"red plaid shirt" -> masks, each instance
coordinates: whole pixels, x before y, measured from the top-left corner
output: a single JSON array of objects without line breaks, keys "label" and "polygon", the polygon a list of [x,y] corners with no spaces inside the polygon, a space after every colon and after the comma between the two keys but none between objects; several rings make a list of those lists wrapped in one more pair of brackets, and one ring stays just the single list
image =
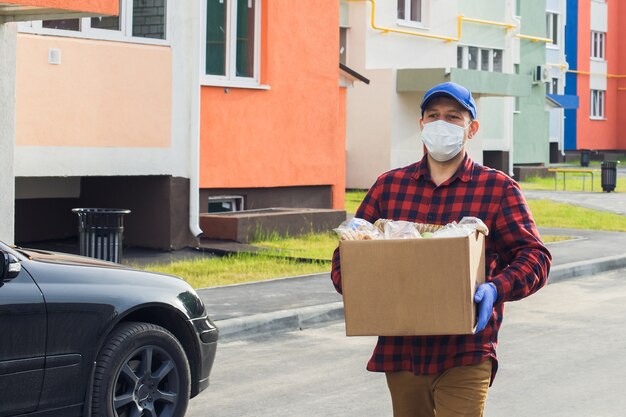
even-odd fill
[{"label": "red plaid shirt", "polygon": [[[447,181],[437,187],[431,179],[425,156],[420,162],[382,174],[366,195],[355,216],[373,222],[380,218],[435,224],[446,224],[466,216],[478,217],[488,226],[490,233],[486,240],[486,280],[495,284],[498,294],[491,319],[484,331],[471,335],[392,337],[380,337],[367,367],[368,370],[381,372],[410,371],[419,375],[434,375],[452,367],[479,363],[488,358],[493,360],[492,381],[497,369],[496,347],[498,331],[502,322],[505,301],[519,300],[533,293],[546,284],[552,257],[541,241],[533,219],[517,183],[503,173],[475,163],[466,155],[457,172]],[[341,274],[339,248],[334,252],[331,277],[336,290],[341,294]]]}]

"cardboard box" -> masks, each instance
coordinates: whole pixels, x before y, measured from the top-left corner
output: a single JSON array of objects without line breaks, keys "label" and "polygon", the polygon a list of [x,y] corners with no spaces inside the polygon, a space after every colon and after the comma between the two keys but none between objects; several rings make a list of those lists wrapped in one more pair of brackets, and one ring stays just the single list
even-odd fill
[{"label": "cardboard box", "polygon": [[476,287],[485,280],[485,237],[478,233],[466,237],[390,240],[340,241],[341,266],[346,332],[348,336],[366,336],[379,335],[386,336],[472,334],[475,327],[476,313],[473,297]]}]

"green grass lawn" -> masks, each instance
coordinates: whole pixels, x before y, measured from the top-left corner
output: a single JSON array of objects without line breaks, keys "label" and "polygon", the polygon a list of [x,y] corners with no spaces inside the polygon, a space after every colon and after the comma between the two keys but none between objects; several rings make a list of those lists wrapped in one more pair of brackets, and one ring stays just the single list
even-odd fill
[{"label": "green grass lawn", "polygon": [[555,202],[547,200],[528,200],[528,204],[530,208],[537,225],[541,227],[568,228],[626,232],[626,216],[584,208],[568,204]]},{"label": "green grass lawn", "polygon": [[[581,175],[571,173],[566,175],[565,184],[565,191],[582,191],[591,192],[591,178],[587,173],[584,180]],[[527,190],[555,190],[555,179],[552,177],[531,177],[519,183],[521,188]],[[601,175],[599,170],[594,174],[593,183],[593,192],[603,192],[601,184]],[[626,177],[617,177],[615,192],[626,192]],[[556,191],[563,191],[563,174],[558,173],[557,180]]]},{"label": "green grass lawn", "polygon": [[300,262],[284,258],[278,258],[270,256],[243,253],[235,255],[220,257],[178,261],[163,265],[149,265],[143,269],[179,276],[195,288],[202,288],[248,282],[259,281],[276,278],[310,274],[329,271],[331,265],[327,262]]},{"label": "green grass lawn", "polygon": [[330,261],[332,257],[332,252],[337,245],[338,240],[337,236],[334,232],[330,231],[325,233],[312,233],[304,235],[296,236],[281,237],[275,236],[261,240],[257,240],[251,243],[251,244],[268,250],[269,254],[282,257],[314,259],[319,260]]},{"label": "green grass lawn", "polygon": [[366,194],[367,190],[354,190],[346,190],[345,199],[345,209],[347,213],[354,214],[363,200]]},{"label": "green grass lawn", "polygon": [[[263,280],[282,277],[310,274],[329,271],[332,254],[338,243],[338,239],[334,232],[329,232],[282,238],[274,235],[259,238],[251,244],[267,249],[258,255],[244,254],[189,261],[179,261],[166,265],[150,265],[146,269],[181,276],[193,286],[199,288]],[[549,227],[617,231],[626,232],[626,216],[592,210],[547,200],[529,200],[528,203],[538,226]],[[347,190],[346,195],[346,211],[353,214],[365,195],[365,190]],[[566,236],[541,236],[545,243],[557,242],[569,238]],[[311,262],[301,262],[293,258],[304,258],[318,260]],[[526,182],[521,187],[526,188]]]}]

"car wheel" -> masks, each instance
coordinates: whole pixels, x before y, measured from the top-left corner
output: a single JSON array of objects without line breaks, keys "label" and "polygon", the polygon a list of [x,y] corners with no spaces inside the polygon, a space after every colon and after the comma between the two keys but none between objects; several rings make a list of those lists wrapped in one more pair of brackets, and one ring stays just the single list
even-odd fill
[{"label": "car wheel", "polygon": [[98,356],[93,384],[92,417],[181,417],[185,415],[190,393],[190,371],[186,355],[179,341],[167,330],[159,326],[146,323],[129,322],[121,324],[114,330]]}]

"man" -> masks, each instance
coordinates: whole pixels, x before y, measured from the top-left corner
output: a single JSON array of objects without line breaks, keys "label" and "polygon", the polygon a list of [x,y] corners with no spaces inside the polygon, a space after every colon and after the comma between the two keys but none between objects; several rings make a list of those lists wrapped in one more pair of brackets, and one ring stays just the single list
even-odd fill
[{"label": "man", "polygon": [[[475,102],[469,90],[462,86],[449,82],[438,85],[427,91],[422,102],[420,125],[427,153],[420,162],[382,174],[366,195],[355,216],[373,222],[380,218],[436,224],[446,224],[466,216],[479,217],[490,229],[486,242],[486,283],[478,286],[474,299],[478,307],[477,331],[472,335],[380,337],[367,367],[371,371],[385,372],[392,400],[394,417],[419,417],[482,416],[488,390],[497,370],[496,348],[498,331],[502,322],[504,302],[522,299],[546,284],[552,256],[542,243],[528,207],[516,182],[502,172],[482,166],[472,161],[466,151],[466,144],[479,130]],[[341,272],[339,250],[334,253],[331,277],[337,291],[341,293]]]}]

